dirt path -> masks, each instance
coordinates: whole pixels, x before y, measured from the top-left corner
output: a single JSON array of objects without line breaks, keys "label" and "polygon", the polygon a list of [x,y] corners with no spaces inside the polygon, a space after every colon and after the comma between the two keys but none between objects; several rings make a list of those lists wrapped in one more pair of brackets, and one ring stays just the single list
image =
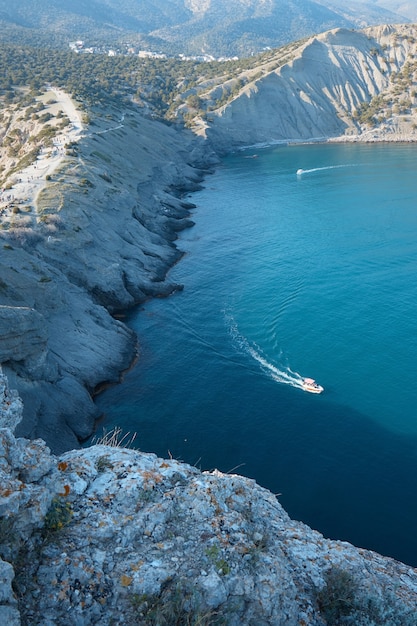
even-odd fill
[{"label": "dirt path", "polygon": [[23,203],[36,209],[37,197],[45,185],[47,175],[51,176],[61,163],[66,154],[66,148],[69,143],[77,142],[82,135],[83,127],[80,114],[69,95],[61,90],[55,88],[51,88],[41,99],[46,100],[53,98],[55,102],[49,108],[50,112],[54,114],[60,110],[68,117],[70,124],[58,132],[53,141],[53,146],[42,148],[36,160],[15,175],[15,183],[11,189],[1,190],[0,203],[3,218],[13,211],[10,205]]}]

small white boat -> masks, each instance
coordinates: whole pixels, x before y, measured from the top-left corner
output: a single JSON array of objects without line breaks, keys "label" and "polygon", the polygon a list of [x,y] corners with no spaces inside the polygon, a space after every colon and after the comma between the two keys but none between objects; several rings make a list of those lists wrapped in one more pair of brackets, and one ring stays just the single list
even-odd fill
[{"label": "small white boat", "polygon": [[315,382],[315,380],[311,378],[303,378],[302,381],[302,386],[303,390],[307,391],[307,392],[319,394],[323,392],[325,390],[322,386]]}]

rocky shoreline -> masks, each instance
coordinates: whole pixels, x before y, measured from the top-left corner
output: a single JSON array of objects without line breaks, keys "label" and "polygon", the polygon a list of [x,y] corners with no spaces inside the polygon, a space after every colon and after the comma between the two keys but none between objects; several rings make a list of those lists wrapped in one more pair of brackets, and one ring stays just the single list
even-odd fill
[{"label": "rocky shoreline", "polygon": [[184,197],[199,187],[206,172],[210,171],[217,159],[204,143],[190,132],[144,117],[134,107],[123,113],[123,124],[114,124],[121,118],[121,111],[96,111],[93,124],[80,137],[73,154],[67,155],[52,174],[37,199],[37,218],[30,228],[10,227],[0,232],[2,244],[0,248],[1,299],[0,312],[0,360],[13,388],[17,389],[24,402],[23,419],[17,430],[19,436],[44,439],[55,453],[76,447],[93,432],[95,420],[99,417],[92,396],[102,384],[115,383],[137,356],[137,339],[132,331],[116,317],[117,313],[138,305],[150,297],[165,296],[182,287],[165,281],[167,272],[182,256],[175,243],[180,231],[192,225],[189,215],[193,205]]},{"label": "rocky shoreline", "polygon": [[[59,168],[49,179],[38,199],[41,218],[31,230],[8,229],[0,233],[3,244],[0,248],[1,289],[0,322],[0,360],[13,388],[17,389],[24,402],[24,414],[15,434],[32,439],[42,437],[56,454],[79,447],[81,442],[91,435],[99,415],[93,399],[99,390],[120,380],[122,373],[130,367],[137,357],[137,337],[119,318],[121,313],[153,297],[164,297],[183,287],[166,281],[167,271],[183,256],[175,243],[180,231],[191,226],[190,211],[194,206],[187,198],[219,162],[209,142],[184,129],[178,129],[144,117],[133,109],[123,114],[124,124],[114,124],[103,111],[97,111],[94,125],[84,131],[78,142],[76,155],[64,158]],[[329,142],[366,141],[371,139],[365,134],[325,138]],[[395,138],[382,132],[375,141],[391,141]],[[118,110],[111,115],[116,122],[121,117]]]},{"label": "rocky shoreline", "polygon": [[[163,297],[182,287],[166,280],[168,269],[182,258],[176,243],[179,231],[193,225],[189,215],[193,205],[187,197],[218,164],[217,154],[260,141],[305,142],[328,131],[327,141],[414,141],[417,136],[410,117],[400,125],[388,124],[364,133],[352,122],[349,135],[337,112],[339,83],[335,80],[330,123],[316,112],[327,105],[316,75],[317,104],[306,88],[297,106],[277,123],[276,113],[287,109],[282,97],[289,73],[287,65],[278,80],[273,72],[261,79],[266,91],[250,89],[224,109],[206,138],[142,115],[137,109],[92,111],[92,122],[52,172],[36,199],[36,212],[30,206],[31,223],[10,211],[8,226],[0,232],[0,427],[0,619],[11,626],[70,624],[162,624],[178,623],[247,625],[316,626],[332,623],[414,626],[417,601],[417,570],[393,560],[339,541],[331,541],[303,524],[290,519],[275,496],[245,477],[198,471],[195,467],[136,451],[102,445],[80,450],[80,442],[92,434],[98,413],[92,397],[103,385],[116,383],[137,356],[137,337],[117,316],[151,297]],[[356,46],[359,38],[344,32],[325,35],[311,49],[322,54],[335,45],[342,55]],[[376,62],[369,69],[364,60],[361,72],[372,94],[377,93],[385,81]],[[355,92],[353,69],[347,69],[353,95],[343,94],[346,108],[363,99],[363,92]],[[311,60],[305,53],[291,65],[299,80],[311,75],[304,70]],[[394,64],[397,70],[413,46],[405,38]],[[373,41],[361,36],[362,58],[370,59]],[[380,39],[393,47],[391,30],[381,30]],[[255,119],[260,123],[248,133],[249,121]]]}]

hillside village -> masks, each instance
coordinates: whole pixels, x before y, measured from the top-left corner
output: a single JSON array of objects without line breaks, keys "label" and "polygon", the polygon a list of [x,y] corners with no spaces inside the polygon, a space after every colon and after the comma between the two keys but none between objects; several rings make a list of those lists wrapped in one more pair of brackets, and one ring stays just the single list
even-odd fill
[{"label": "hillside village", "polygon": [[176,58],[183,60],[201,62],[209,62],[216,61],[221,62],[229,60],[237,60],[239,57],[216,57],[210,54],[192,55],[188,55],[181,53],[174,55],[169,55],[166,53],[158,52],[145,49],[141,49],[132,44],[127,44],[123,47],[116,48],[109,46],[90,46],[82,40],[78,40],[69,43],[69,49],[78,54],[104,54],[113,57],[119,55],[127,55],[136,56],[140,58],[161,59]]}]

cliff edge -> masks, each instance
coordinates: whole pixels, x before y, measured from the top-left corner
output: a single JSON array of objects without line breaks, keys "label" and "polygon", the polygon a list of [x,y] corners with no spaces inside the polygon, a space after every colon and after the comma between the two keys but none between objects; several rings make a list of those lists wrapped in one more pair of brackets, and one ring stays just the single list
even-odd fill
[{"label": "cliff edge", "polygon": [[[141,624],[145,625],[200,624],[310,626],[329,624],[381,625],[396,624],[404,626],[414,625],[417,602],[417,570],[345,542],[328,540],[304,524],[290,519],[274,495],[243,476],[200,471],[193,466],[128,449],[101,445],[53,456],[42,440],[16,439],[9,429],[0,429],[0,619],[9,626],[23,626]],[[9,389],[5,378],[1,375],[0,416],[15,415],[17,398]]]},{"label": "cliff edge", "polygon": [[[225,74],[227,67],[220,64],[218,73],[202,79],[192,86],[181,80],[175,99],[176,113],[193,124],[193,130],[156,120],[147,108],[140,109],[132,103],[90,108],[89,123],[82,125],[80,113],[72,106],[67,120],[58,106],[68,99],[58,87],[37,97],[37,103],[5,108],[1,130],[0,168],[6,185],[0,197],[0,363],[24,402],[24,416],[15,434],[29,438],[43,437],[55,454],[76,447],[92,433],[98,413],[92,398],[102,384],[117,382],[137,356],[137,337],[119,318],[118,314],[150,297],[167,295],[182,287],[165,281],[168,269],[182,257],[175,243],[179,231],[192,225],[188,192],[198,189],[205,174],[218,161],[215,155],[253,144],[322,140],[355,141],[417,141],[417,98],[414,86],[417,80],[417,29],[415,25],[379,26],[359,32],[336,29],[249,60],[245,69],[233,67],[233,75]],[[59,129],[72,135],[46,147],[46,139]],[[24,190],[38,180],[39,186],[34,198],[25,197]],[[46,165],[54,153],[63,153],[55,169]],[[30,171],[21,165],[31,158]],[[26,144],[31,152],[20,154]]]}]

